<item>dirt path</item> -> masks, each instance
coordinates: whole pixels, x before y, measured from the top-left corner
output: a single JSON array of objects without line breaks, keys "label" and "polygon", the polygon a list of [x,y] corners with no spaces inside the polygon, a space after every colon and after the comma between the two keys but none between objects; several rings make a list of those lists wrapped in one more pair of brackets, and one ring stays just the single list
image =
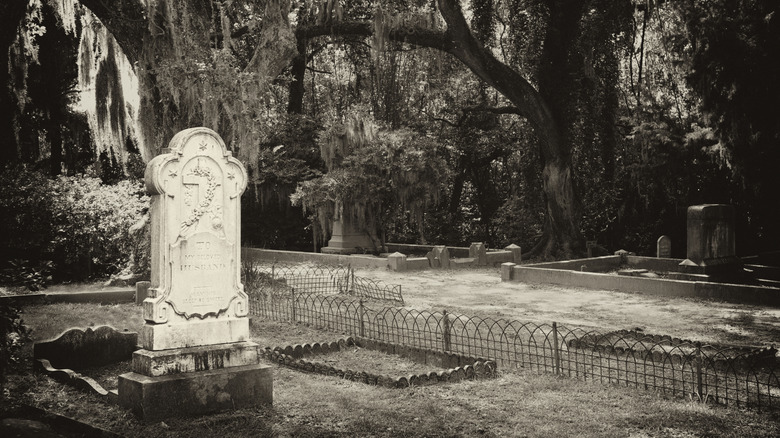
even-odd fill
[{"label": "dirt path", "polygon": [[355,269],[355,275],[382,281],[388,284],[401,284],[406,306],[418,309],[446,310],[471,315],[540,323],[556,323],[574,327],[608,329],[640,329],[649,334],[661,334],[708,343],[721,343],[751,345],[780,345],[780,309],[775,308],[682,298],[660,297],[640,294],[561,287],[552,285],[532,285],[516,282],[501,282],[498,269],[484,268],[463,270],[394,272],[382,269]]}]

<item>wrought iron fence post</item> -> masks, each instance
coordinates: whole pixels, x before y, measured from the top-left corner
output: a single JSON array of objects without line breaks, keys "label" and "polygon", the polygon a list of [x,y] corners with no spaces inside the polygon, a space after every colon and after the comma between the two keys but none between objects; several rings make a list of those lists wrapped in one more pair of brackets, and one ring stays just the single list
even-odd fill
[{"label": "wrought iron fence post", "polygon": [[442,318],[443,326],[443,331],[442,335],[443,343],[443,347],[444,351],[451,351],[451,330],[448,312],[444,309]]},{"label": "wrought iron fence post", "polygon": [[295,288],[291,288],[291,316],[292,322],[297,322],[296,315],[296,307],[295,292]]},{"label": "wrought iron fence post", "polygon": [[352,294],[354,294],[354,285],[355,281],[354,270],[350,264],[350,269],[351,283],[348,282],[349,289],[349,293]]},{"label": "wrought iron fence post", "polygon": [[703,392],[703,387],[702,364],[702,355],[701,342],[696,342],[696,367],[697,389],[697,394],[700,401],[704,401]]},{"label": "wrought iron fence post", "polygon": [[361,298],[359,301],[358,313],[359,311],[359,336],[361,337],[365,337],[364,315],[364,308],[363,301]]},{"label": "wrought iron fence post", "polygon": [[552,325],[553,335],[553,339],[554,347],[553,345],[554,363],[554,374],[560,374],[560,360],[558,342],[558,336],[557,323],[553,321]]},{"label": "wrought iron fence post", "polygon": [[276,264],[275,260],[272,264],[271,271],[271,280],[273,281],[275,278],[275,262]]}]

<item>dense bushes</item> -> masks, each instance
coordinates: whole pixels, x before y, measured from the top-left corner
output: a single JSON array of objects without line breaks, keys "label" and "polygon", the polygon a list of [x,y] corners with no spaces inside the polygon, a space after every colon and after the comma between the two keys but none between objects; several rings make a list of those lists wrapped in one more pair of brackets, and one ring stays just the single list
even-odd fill
[{"label": "dense bushes", "polygon": [[112,185],[105,185],[97,178],[81,175],[49,179],[36,172],[20,168],[5,169],[0,180],[0,246],[5,247],[2,259],[5,283],[28,283],[34,273],[50,268],[56,280],[60,281],[102,277],[118,271],[128,262],[133,242],[128,233],[129,228],[139,220],[148,206],[148,199],[140,182],[122,181]]}]

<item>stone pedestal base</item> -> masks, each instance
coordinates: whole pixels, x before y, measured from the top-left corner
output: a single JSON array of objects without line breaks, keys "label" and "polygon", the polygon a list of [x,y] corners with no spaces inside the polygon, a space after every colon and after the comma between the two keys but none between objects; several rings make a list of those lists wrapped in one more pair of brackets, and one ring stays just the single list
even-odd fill
[{"label": "stone pedestal base", "polygon": [[216,344],[222,344],[249,340],[249,318],[242,317],[240,318],[224,318],[212,320],[194,321],[188,321],[184,323],[154,324],[147,324],[142,328],[141,339],[143,348],[150,350],[164,350],[182,347],[206,346]]},{"label": "stone pedestal base", "polygon": [[237,342],[237,343],[164,350],[159,351],[141,350],[135,351],[132,358],[132,371],[142,375],[153,377],[176,374],[196,372],[241,366],[258,364],[258,345],[253,342]]},{"label": "stone pedestal base", "polygon": [[321,253],[340,254],[348,254],[361,253],[365,250],[371,250],[373,246],[369,237],[366,233],[356,230],[351,225],[346,225],[341,221],[334,221],[332,236],[328,242],[328,246],[321,248]]},{"label": "stone pedestal base", "polygon": [[686,259],[679,264],[679,272],[687,274],[719,275],[730,276],[740,274],[744,265],[739,258],[735,256],[730,256],[714,259],[707,259],[703,260],[698,264],[690,259]]},{"label": "stone pedestal base", "polygon": [[271,405],[273,398],[273,380],[271,367],[259,364],[258,347],[255,342],[237,342],[233,343],[153,351],[149,350],[138,350],[133,355],[132,372],[119,376],[118,400],[121,406],[127,408],[144,421],[151,422],[170,417],[194,415],[260,405]]},{"label": "stone pedestal base", "polygon": [[264,365],[257,364],[189,373],[151,377],[132,372],[119,376],[119,406],[129,409],[144,422],[154,422],[170,417],[198,415],[225,410],[251,407],[261,405],[271,405],[273,401],[273,384],[272,367]]}]

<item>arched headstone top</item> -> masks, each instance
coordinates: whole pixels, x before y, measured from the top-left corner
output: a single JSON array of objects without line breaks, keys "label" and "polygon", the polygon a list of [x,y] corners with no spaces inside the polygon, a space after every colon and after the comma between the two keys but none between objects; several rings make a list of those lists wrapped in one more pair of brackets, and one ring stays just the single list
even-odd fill
[{"label": "arched headstone top", "polygon": [[[180,172],[191,159],[199,157],[213,160],[223,173],[223,177],[229,180],[229,184],[223,187],[232,187],[236,190],[231,196],[240,196],[247,187],[247,172],[242,163],[232,156],[232,152],[228,150],[222,138],[213,130],[204,127],[188,128],[177,133],[169,143],[168,148],[164,149],[162,154],[157,156],[148,163],[145,175],[146,190],[152,195],[165,193],[170,189],[166,183],[182,176]],[[194,171],[203,173],[208,172],[211,166],[207,166]],[[182,167],[176,167],[179,163]]]}]

